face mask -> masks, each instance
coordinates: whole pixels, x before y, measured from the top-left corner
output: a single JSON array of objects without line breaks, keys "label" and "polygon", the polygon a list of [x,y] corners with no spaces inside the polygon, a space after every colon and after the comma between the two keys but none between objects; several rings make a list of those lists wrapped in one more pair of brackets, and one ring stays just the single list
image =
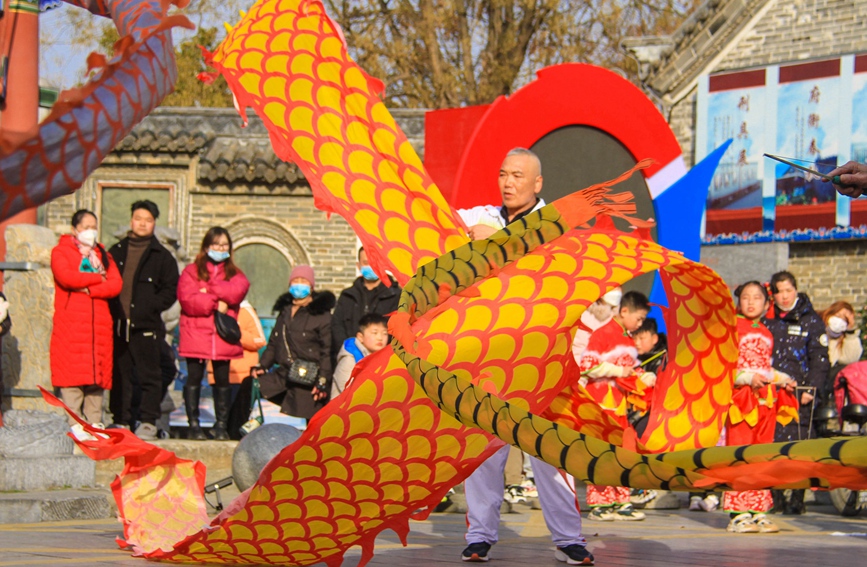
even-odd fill
[{"label": "face mask", "polygon": [[228,259],[230,255],[230,253],[226,251],[221,251],[209,250],[208,255],[212,261],[219,263],[224,261]]},{"label": "face mask", "polygon": [[310,285],[306,284],[291,284],[289,289],[289,293],[296,299],[303,299],[310,295],[311,291]]},{"label": "face mask", "polygon": [[829,318],[827,326],[829,334],[836,336],[833,338],[835,338],[843,334],[847,330],[848,326],[848,322],[844,319],[836,316],[833,316]]},{"label": "face mask", "polygon": [[78,232],[76,236],[77,240],[82,244],[89,247],[93,247],[96,242],[98,235],[98,231],[94,229],[89,229]]},{"label": "face mask", "polygon": [[366,266],[362,266],[360,271],[363,278],[364,279],[371,282],[379,279],[379,277],[369,265],[364,265]]}]

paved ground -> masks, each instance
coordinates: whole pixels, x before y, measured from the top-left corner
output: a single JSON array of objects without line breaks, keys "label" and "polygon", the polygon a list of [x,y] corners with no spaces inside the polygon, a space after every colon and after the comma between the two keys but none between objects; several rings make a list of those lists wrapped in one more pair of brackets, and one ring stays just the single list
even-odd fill
[{"label": "paved ground", "polygon": [[[685,511],[649,511],[645,522],[584,522],[584,530],[598,566],[713,566],[788,567],[796,565],[853,567],[867,564],[867,517],[842,518],[829,506],[813,506],[808,514],[798,517],[774,517],[782,529],[780,534],[729,534],[724,530],[728,518],[723,514]],[[65,565],[132,566],[144,567],[149,564],[117,549],[113,539],[121,533],[116,521],[92,521],[7,525],[0,526],[0,567],[21,566],[61,567]],[[458,514],[433,514],[427,522],[412,522],[408,547],[403,547],[393,532],[386,532],[377,540],[376,555],[369,565],[396,567],[415,567],[462,564],[458,558],[463,547],[464,517]],[[493,548],[491,565],[498,567],[544,567],[562,565],[554,560],[552,546],[540,511],[518,506],[518,513],[504,514],[499,543]],[[345,567],[356,567],[360,554],[353,548],[346,557]]]}]

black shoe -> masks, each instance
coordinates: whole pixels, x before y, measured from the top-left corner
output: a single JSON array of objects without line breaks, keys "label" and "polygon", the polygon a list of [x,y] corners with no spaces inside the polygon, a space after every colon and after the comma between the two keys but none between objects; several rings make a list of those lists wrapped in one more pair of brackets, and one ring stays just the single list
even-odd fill
[{"label": "black shoe", "polygon": [[805,491],[802,489],[793,489],[789,500],[785,508],[784,513],[786,515],[799,515],[807,513],[804,501]]},{"label": "black shoe", "polygon": [[594,557],[584,546],[577,544],[573,544],[563,547],[558,547],[555,553],[555,557],[558,561],[567,563],[569,565],[593,565]]},{"label": "black shoe", "polygon": [[198,422],[193,422],[195,423],[190,423],[190,427],[188,428],[187,437],[188,440],[206,440],[209,438],[205,433],[200,426]]},{"label": "black shoe", "polygon": [[492,545],[485,542],[477,542],[469,545],[462,553],[462,560],[469,562],[486,562],[490,560],[488,553],[492,546]]}]

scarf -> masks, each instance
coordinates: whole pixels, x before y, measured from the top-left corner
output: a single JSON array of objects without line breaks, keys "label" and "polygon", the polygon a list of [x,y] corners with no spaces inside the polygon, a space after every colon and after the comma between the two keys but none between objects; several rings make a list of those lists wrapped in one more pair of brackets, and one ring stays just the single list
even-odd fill
[{"label": "scarf", "polygon": [[102,262],[100,255],[97,250],[97,246],[87,246],[83,244],[75,237],[75,242],[82,256],[82,261],[80,267],[80,272],[106,274],[106,269]]}]

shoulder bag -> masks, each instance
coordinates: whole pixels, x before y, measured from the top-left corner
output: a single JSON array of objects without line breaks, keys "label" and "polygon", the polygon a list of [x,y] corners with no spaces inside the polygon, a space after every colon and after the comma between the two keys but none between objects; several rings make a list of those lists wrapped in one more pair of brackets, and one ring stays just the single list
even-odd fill
[{"label": "shoulder bag", "polygon": [[214,321],[217,334],[226,342],[230,344],[236,344],[240,343],[241,337],[241,331],[236,319],[227,314],[216,311],[214,313]]},{"label": "shoulder bag", "polygon": [[286,350],[291,362],[286,371],[286,379],[288,383],[307,387],[311,387],[318,381],[319,365],[315,362],[293,358],[288,343],[286,336],[288,330],[288,326],[283,333],[283,339]]}]

